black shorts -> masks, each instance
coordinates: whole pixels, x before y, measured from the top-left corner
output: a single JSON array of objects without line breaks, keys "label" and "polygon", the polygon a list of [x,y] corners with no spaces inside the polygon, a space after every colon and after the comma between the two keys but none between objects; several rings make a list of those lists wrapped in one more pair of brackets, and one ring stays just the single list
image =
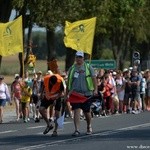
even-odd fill
[{"label": "black shorts", "polygon": [[131,96],[131,101],[136,101],[134,100],[139,101],[140,101],[141,97],[140,98],[140,93],[138,92],[133,92]]},{"label": "black shorts", "polygon": [[36,104],[37,104],[38,100],[38,96],[34,94],[32,96],[33,103]]},{"label": "black shorts", "polygon": [[55,100],[48,100],[44,98],[44,99],[41,100],[41,104],[40,107],[44,107],[46,110],[50,105],[54,105],[55,106],[55,110],[60,111],[62,102],[61,103],[61,98],[59,98]]},{"label": "black shorts", "polygon": [[90,112],[92,102],[89,100],[85,101],[87,102],[81,103],[71,103],[72,109],[73,110],[78,109],[79,108],[83,110],[83,112],[87,113]]}]

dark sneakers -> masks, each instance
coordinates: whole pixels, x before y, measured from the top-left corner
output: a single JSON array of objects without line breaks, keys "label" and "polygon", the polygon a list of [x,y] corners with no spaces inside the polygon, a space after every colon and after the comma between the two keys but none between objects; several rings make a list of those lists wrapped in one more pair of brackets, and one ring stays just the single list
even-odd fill
[{"label": "dark sneakers", "polygon": [[47,134],[49,131],[53,129],[53,126],[51,125],[49,126],[47,126],[43,133],[43,134]]},{"label": "dark sneakers", "polygon": [[37,118],[35,119],[35,123],[37,123],[41,121],[39,120],[41,119]]}]

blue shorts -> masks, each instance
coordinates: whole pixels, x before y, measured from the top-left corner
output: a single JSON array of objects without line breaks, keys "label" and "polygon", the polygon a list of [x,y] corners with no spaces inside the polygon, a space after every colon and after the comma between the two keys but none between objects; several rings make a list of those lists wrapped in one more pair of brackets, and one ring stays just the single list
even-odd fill
[{"label": "blue shorts", "polygon": [[6,104],[6,99],[0,99],[0,106],[3,106],[3,108]]}]

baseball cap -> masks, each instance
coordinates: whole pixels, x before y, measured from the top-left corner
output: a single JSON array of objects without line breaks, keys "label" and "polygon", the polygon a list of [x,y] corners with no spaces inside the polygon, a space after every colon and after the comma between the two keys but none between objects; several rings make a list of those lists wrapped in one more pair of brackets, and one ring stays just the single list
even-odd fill
[{"label": "baseball cap", "polygon": [[130,72],[132,69],[133,71],[133,67],[129,67]]},{"label": "baseball cap", "polygon": [[84,57],[84,53],[81,51],[77,51],[76,54],[76,56],[79,56]]},{"label": "baseball cap", "polygon": [[48,70],[46,74],[49,75],[53,75],[53,72],[50,70]]},{"label": "baseball cap", "polygon": [[117,75],[117,73],[115,71],[111,74],[113,75]]},{"label": "baseball cap", "polygon": [[18,79],[19,78],[19,74],[15,74],[15,79]]},{"label": "baseball cap", "polygon": [[124,67],[123,72],[127,72],[128,70],[129,69],[125,68]]},{"label": "baseball cap", "polygon": [[37,74],[42,74],[42,71],[38,71]]}]

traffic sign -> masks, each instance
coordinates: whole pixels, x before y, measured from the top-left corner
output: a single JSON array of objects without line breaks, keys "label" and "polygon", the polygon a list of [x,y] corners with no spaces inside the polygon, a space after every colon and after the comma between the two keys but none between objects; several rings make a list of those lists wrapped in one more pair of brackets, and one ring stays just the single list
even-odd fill
[{"label": "traffic sign", "polygon": [[93,60],[89,61],[91,60],[86,60],[86,62],[91,64],[93,68],[101,69],[99,68],[104,69],[116,69],[116,61],[114,60]]}]

